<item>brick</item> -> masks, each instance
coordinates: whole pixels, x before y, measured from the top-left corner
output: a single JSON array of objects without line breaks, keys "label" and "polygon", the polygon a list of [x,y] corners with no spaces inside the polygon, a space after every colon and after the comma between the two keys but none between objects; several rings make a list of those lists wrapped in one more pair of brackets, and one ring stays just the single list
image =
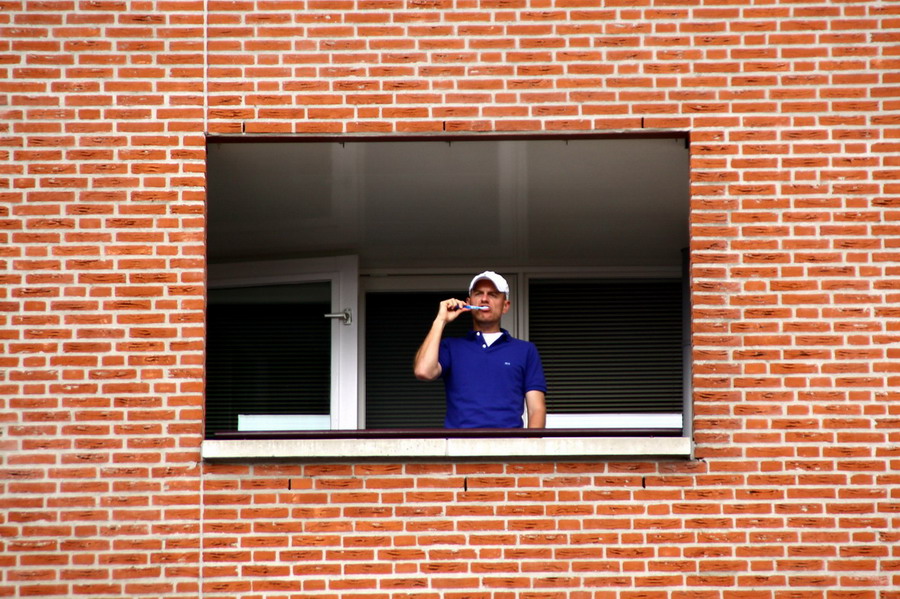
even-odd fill
[{"label": "brick", "polygon": [[[896,469],[896,308],[897,145],[893,95],[897,19],[889,7],[860,5],[698,5],[587,1],[244,2],[6,3],[1,11],[4,124],[0,126],[3,249],[2,350],[3,487],[6,579],[0,594],[23,596],[296,596],[336,599],[365,595],[463,599],[520,595],[575,599],[767,599],[892,598],[891,472]],[[690,132],[695,461],[637,460],[438,462],[203,464],[196,453],[202,435],[205,249],[205,134],[289,136],[592,133],[605,130],[630,134],[664,129]],[[204,553],[194,552],[202,522]]]}]

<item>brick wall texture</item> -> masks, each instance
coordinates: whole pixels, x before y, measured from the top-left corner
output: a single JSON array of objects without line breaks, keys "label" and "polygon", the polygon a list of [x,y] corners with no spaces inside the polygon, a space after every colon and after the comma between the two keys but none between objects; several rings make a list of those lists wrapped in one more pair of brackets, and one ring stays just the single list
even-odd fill
[{"label": "brick wall texture", "polygon": [[[900,11],[896,1],[712,0],[0,0],[0,423],[0,597],[154,597],[356,599],[898,599],[900,581]],[[205,135],[534,133],[690,131],[695,459],[426,463],[202,463],[199,453],[203,412]]]}]

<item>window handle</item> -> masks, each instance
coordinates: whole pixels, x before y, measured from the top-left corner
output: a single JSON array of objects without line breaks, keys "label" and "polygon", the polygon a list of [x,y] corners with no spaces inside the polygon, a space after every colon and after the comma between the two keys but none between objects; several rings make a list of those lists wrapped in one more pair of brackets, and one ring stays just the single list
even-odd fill
[{"label": "window handle", "polygon": [[338,313],[329,313],[324,315],[325,318],[331,318],[335,319],[338,318],[343,319],[343,325],[350,325],[352,321],[352,313],[350,309],[346,307],[342,312]]}]

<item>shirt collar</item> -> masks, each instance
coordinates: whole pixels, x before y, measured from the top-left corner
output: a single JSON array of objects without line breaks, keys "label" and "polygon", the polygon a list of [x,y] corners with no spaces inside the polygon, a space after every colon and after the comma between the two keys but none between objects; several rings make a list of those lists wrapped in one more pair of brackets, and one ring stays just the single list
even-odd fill
[{"label": "shirt collar", "polygon": [[[481,333],[474,330],[470,330],[467,335],[467,339],[473,341],[481,338]],[[503,333],[498,341],[511,337],[509,333],[506,329],[501,328],[500,332]]]}]

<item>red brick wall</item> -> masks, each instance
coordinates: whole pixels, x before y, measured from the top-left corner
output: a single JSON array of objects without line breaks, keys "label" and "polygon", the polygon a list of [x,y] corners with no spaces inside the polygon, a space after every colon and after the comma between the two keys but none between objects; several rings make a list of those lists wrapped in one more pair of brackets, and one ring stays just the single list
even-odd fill
[{"label": "red brick wall", "polygon": [[[888,2],[497,0],[244,1],[4,0],[0,2],[0,252],[2,256],[0,388],[0,596],[147,597],[539,598],[896,599],[900,594],[900,375],[900,193],[898,91],[900,4]],[[205,134],[260,134],[629,131],[690,130],[692,142],[692,231],[696,460],[502,463],[209,465],[201,463]]]}]

